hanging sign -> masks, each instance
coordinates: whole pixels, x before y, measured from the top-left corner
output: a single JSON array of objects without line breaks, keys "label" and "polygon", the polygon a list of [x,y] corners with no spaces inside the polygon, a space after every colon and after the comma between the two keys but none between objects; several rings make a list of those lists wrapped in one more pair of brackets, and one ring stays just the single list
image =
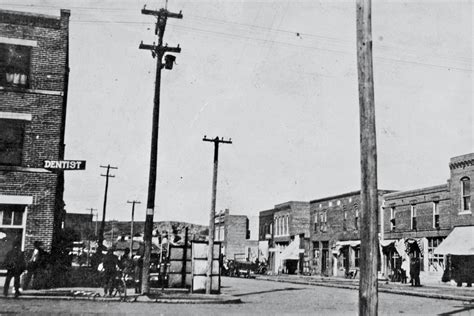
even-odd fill
[{"label": "hanging sign", "polygon": [[86,161],[80,160],[46,160],[45,159],[43,168],[47,169],[58,170],[85,170],[86,165]]}]

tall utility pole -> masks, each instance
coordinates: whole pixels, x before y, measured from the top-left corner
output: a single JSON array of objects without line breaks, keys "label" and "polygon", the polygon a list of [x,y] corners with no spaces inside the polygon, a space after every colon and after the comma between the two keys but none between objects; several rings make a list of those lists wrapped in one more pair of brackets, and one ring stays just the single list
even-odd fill
[{"label": "tall utility pole", "polygon": [[217,184],[218,162],[218,158],[219,144],[222,143],[228,144],[232,144],[231,138],[227,141],[222,138],[220,139],[217,137],[213,139],[208,139],[205,135],[202,141],[213,142],[214,144],[214,167],[213,172],[212,195],[212,199],[210,215],[209,226],[209,237],[208,254],[208,258],[206,276],[206,294],[210,294],[212,289],[212,272],[213,256],[214,240],[215,220],[216,198]]},{"label": "tall utility pole", "polygon": [[135,204],[139,204],[142,202],[134,200],[132,201],[128,201],[126,202],[132,204],[131,223],[131,229],[130,237],[131,235],[130,244],[130,258],[133,258],[133,245],[134,227],[134,220]]},{"label": "tall utility pole", "polygon": [[[90,210],[91,220],[90,230],[88,238],[88,249],[87,260],[86,265],[89,266],[89,259],[91,255],[91,244],[92,226],[93,216],[94,218],[93,212],[98,210],[93,208],[89,208],[85,210]],[[97,233],[97,231],[94,236],[95,238]]]},{"label": "tall utility pole", "polygon": [[98,239],[98,246],[103,246],[104,234],[105,223],[106,211],[107,198],[108,188],[108,184],[109,178],[112,178],[116,176],[110,174],[110,170],[113,169],[118,169],[117,167],[113,167],[109,164],[106,166],[99,166],[102,168],[106,168],[107,170],[105,175],[102,174],[100,175],[106,177],[105,189],[104,198],[103,210],[101,226],[100,227]]},{"label": "tall utility pole", "polygon": [[[154,102],[153,113],[150,162],[146,216],[144,234],[144,243],[145,247],[144,251],[142,279],[142,294],[149,294],[149,271],[151,251],[151,245],[155,202],[156,176],[158,149],[158,135],[159,121],[160,99],[161,70],[164,66],[167,69],[172,69],[175,58],[173,55],[163,55],[167,52],[180,53],[181,47],[173,47],[163,46],[163,37],[168,17],[182,19],[182,13],[173,13],[163,8],[158,11],[150,10],[143,8],[141,12],[146,15],[154,15],[157,19],[155,33],[158,37],[158,45],[148,45],[141,43],[138,49],[146,49],[151,51],[153,58],[157,57],[157,61]],[[163,56],[165,60],[163,64]]]},{"label": "tall utility pole", "polygon": [[361,256],[359,299],[359,315],[378,315],[378,286],[377,282],[378,252],[378,207],[377,184],[377,161],[375,115],[373,72],[371,16],[371,0],[357,0],[357,43],[358,75],[360,118],[360,136],[361,170]]}]

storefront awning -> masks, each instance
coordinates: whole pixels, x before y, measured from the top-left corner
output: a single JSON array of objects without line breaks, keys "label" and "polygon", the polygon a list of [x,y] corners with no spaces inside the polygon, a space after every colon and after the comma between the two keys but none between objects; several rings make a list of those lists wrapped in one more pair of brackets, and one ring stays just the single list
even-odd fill
[{"label": "storefront awning", "polygon": [[463,227],[455,227],[447,237],[434,251],[434,254],[451,255],[474,255],[474,226],[467,226]]},{"label": "storefront awning", "polygon": [[396,240],[392,239],[388,239],[384,240],[379,240],[379,243],[382,247],[386,247],[396,242]]},{"label": "storefront awning", "polygon": [[360,240],[349,240],[347,241],[337,241],[335,245],[336,247],[340,247],[347,246],[356,247],[360,245]]}]

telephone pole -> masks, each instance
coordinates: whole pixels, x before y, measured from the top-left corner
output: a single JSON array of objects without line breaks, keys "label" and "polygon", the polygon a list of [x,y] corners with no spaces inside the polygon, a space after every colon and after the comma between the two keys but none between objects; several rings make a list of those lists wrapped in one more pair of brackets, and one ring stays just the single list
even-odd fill
[{"label": "telephone pole", "polygon": [[134,227],[134,220],[135,204],[139,204],[142,202],[134,200],[132,201],[128,201],[126,202],[132,204],[131,224],[131,231],[130,236],[131,234],[130,247],[130,258],[133,258],[133,245]]},{"label": "telephone pole", "polygon": [[377,282],[378,254],[378,210],[379,212],[377,189],[377,161],[374,94],[371,19],[371,0],[357,0],[356,4],[357,8],[357,42],[358,76],[360,119],[361,185],[361,258],[359,296],[359,315],[378,315],[378,286]]},{"label": "telephone pole", "polygon": [[[85,210],[90,210],[91,219],[91,223],[90,228],[88,239],[88,249],[87,260],[86,265],[89,266],[89,260],[91,253],[90,255],[91,249],[91,245],[92,229],[93,213],[95,211],[97,211],[98,210],[93,208],[89,208]],[[94,236],[95,238],[97,233],[97,231]]]},{"label": "telephone pole", "polygon": [[151,50],[153,58],[157,57],[154,103],[153,111],[150,164],[146,216],[144,232],[144,251],[142,279],[142,294],[149,294],[149,272],[154,211],[155,205],[156,177],[158,146],[159,112],[160,108],[160,98],[161,70],[163,67],[167,69],[172,69],[175,59],[174,55],[165,55],[166,52],[180,53],[182,49],[178,46],[174,47],[163,46],[163,38],[167,20],[169,18],[173,18],[182,19],[182,13],[173,13],[163,8],[157,11],[153,10],[149,10],[144,7],[141,12],[146,15],[154,15],[157,19],[155,29],[155,33],[158,37],[158,45],[151,45],[140,43],[139,49]]},{"label": "telephone pole", "polygon": [[213,255],[214,241],[215,219],[216,200],[217,184],[218,162],[218,158],[219,144],[222,143],[228,144],[232,144],[231,138],[227,141],[222,138],[216,137],[213,139],[208,139],[205,135],[202,141],[213,142],[214,144],[214,167],[213,172],[212,195],[212,199],[210,215],[209,226],[209,237],[208,254],[208,258],[206,276],[206,294],[210,294],[212,289],[212,273]]},{"label": "telephone pole", "polygon": [[105,189],[104,198],[103,210],[101,226],[100,227],[98,239],[98,247],[103,246],[104,234],[105,223],[106,211],[107,198],[108,188],[108,184],[109,178],[112,178],[116,176],[110,174],[110,170],[113,169],[118,169],[117,167],[113,167],[109,164],[106,166],[101,166],[99,167],[108,169],[107,170],[105,175],[103,174],[100,175],[106,177]]}]

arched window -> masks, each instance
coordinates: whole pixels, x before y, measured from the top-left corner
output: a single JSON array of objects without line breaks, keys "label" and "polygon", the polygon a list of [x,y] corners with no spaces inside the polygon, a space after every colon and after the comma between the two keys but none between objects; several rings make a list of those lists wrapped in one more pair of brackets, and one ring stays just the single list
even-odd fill
[{"label": "arched window", "polygon": [[462,211],[470,211],[471,207],[470,192],[470,179],[467,177],[465,177],[461,179],[461,185],[462,205]]}]

